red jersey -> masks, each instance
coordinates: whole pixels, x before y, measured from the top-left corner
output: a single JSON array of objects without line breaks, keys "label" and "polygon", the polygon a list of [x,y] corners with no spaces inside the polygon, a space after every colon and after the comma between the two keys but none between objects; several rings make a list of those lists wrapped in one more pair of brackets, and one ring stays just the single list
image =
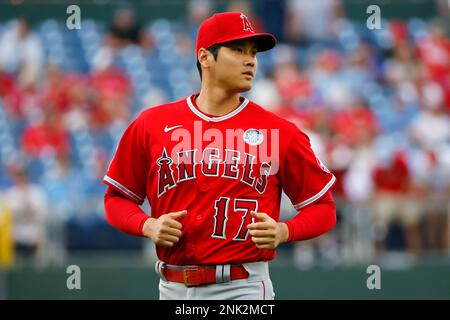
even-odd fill
[{"label": "red jersey", "polygon": [[297,210],[311,204],[327,192],[336,179],[315,155],[311,148],[308,137],[292,123],[281,118],[243,97],[238,107],[224,116],[214,117],[201,112],[195,104],[196,94],[185,99],[145,110],[132,122],[123,135],[103,181],[140,205],[147,197],[151,208],[151,216],[157,218],[163,214],[176,211],[187,210],[187,215],[178,220],[183,224],[181,239],[171,247],[157,247],[158,258],[168,264],[181,265],[201,265],[250,262],[271,260],[275,258],[275,250],[258,249],[248,234],[247,225],[254,222],[249,211],[265,212],[278,222],[280,217],[280,204],[282,189],[287,194]]}]

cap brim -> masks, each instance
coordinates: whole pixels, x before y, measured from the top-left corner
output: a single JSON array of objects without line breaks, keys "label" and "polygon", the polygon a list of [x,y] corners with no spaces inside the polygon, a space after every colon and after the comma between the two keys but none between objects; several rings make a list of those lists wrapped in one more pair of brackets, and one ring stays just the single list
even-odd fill
[{"label": "cap brim", "polygon": [[216,43],[217,44],[223,44],[234,41],[238,40],[247,39],[254,39],[256,43],[258,51],[259,52],[266,51],[271,49],[276,46],[277,41],[275,37],[271,34],[269,33],[253,33],[255,34],[250,34],[245,36],[241,36],[233,38],[229,38]]}]

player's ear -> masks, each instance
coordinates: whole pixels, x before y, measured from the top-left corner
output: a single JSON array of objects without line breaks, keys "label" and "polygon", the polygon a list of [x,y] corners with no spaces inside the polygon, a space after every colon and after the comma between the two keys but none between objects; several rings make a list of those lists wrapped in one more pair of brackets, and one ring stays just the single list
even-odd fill
[{"label": "player's ear", "polygon": [[198,60],[199,62],[203,68],[208,68],[209,66],[208,52],[206,49],[202,48],[200,48],[198,54]]}]

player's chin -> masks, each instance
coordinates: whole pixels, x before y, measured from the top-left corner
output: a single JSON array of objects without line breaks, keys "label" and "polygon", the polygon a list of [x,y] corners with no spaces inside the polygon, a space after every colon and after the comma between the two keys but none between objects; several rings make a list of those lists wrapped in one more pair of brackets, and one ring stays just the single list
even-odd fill
[{"label": "player's chin", "polygon": [[242,92],[246,92],[252,89],[253,83],[254,82],[243,82],[241,83],[240,83],[237,89],[237,91]]}]

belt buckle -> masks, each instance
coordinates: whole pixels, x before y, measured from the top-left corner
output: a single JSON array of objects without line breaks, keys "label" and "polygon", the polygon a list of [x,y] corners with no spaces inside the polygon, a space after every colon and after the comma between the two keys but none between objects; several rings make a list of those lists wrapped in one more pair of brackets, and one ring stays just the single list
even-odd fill
[{"label": "belt buckle", "polygon": [[183,269],[183,277],[184,283],[186,287],[191,287],[198,286],[201,284],[197,283],[189,283],[189,279],[188,274],[189,271],[197,271],[200,269],[197,267],[188,267],[190,268]]}]

